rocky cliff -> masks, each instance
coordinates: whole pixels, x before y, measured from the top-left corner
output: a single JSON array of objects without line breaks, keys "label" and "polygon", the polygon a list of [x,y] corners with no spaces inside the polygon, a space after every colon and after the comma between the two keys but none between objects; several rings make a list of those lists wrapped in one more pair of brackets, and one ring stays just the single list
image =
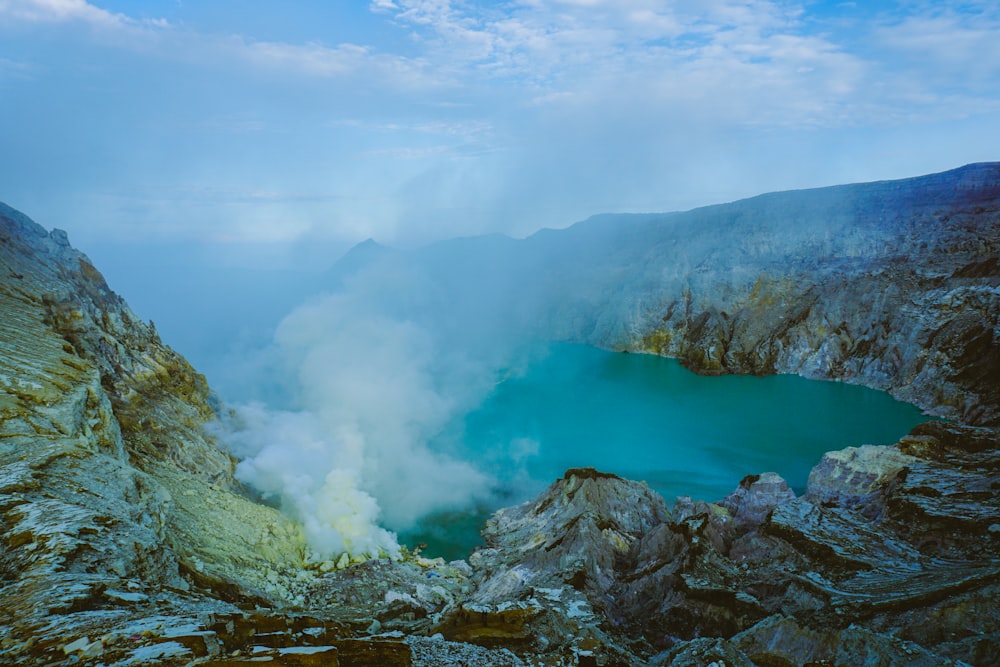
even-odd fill
[{"label": "rocky cliff", "polygon": [[814,378],[837,379],[882,389],[932,412],[972,423],[997,425],[1000,414],[1000,337],[1000,164],[988,162],[915,179],[769,194],[738,202],[667,215],[599,216],[563,231],[545,231],[523,242],[536,257],[533,279],[547,291],[541,302],[560,304],[549,319],[542,310],[536,318],[549,333],[609,347],[652,352],[678,358],[699,373],[792,373]]},{"label": "rocky cliff", "polygon": [[[659,321],[639,321],[630,345],[679,358],[698,373],[796,373],[809,377],[839,379],[888,390],[901,399],[964,422],[997,425],[1000,415],[1000,328],[1000,165],[983,164],[909,181],[770,195],[731,206],[724,215],[741,228],[739,258],[722,277],[708,268],[725,259],[710,251],[686,277],[682,290],[658,309]],[[775,220],[798,227],[797,250],[774,252],[766,237]]]},{"label": "rocky cliff", "polygon": [[829,454],[817,465],[801,498],[774,474],[753,475],[717,503],[681,497],[669,504],[644,485],[588,469],[570,470],[536,500],[495,513],[484,529],[486,545],[464,561],[446,563],[406,552],[402,560],[322,561],[310,553],[299,527],[255,498],[232,477],[234,463],[202,428],[220,409],[203,379],[109,289],[97,269],[57,231],[47,232],[15,210],[0,208],[0,664],[238,664],[265,661],[289,665],[897,665],[1000,664],[1000,465],[997,452],[1000,262],[1000,165],[976,165],[920,180],[774,195],[685,214],[598,219],[520,242],[502,239],[459,241],[420,251],[434,271],[519,271],[488,284],[499,293],[532,284],[531,295],[482,318],[550,335],[675,355],[702,372],[790,372],[869,383],[957,419],[921,425],[894,447],[856,447]]},{"label": "rocky cliff", "polygon": [[399,313],[419,320],[432,293],[440,304],[433,314],[438,320],[461,312],[459,338],[501,331],[508,337],[531,336],[676,357],[697,373],[792,374],[857,383],[886,391],[931,413],[971,424],[1000,425],[1000,252],[1000,163],[982,163],[917,178],[778,193],[680,213],[597,216],[562,230],[543,230],[521,241],[498,236],[451,240],[408,252],[377,251],[370,241],[352,252],[330,276],[331,287],[344,282],[344,275],[386,274],[379,266],[391,266],[408,277],[392,284]]},{"label": "rocky cliff", "polygon": [[[44,661],[71,656],[61,652],[63,644],[85,637],[93,653],[100,637],[128,636],[138,608],[188,616],[231,596],[289,597],[273,570],[301,571],[304,547],[299,529],[278,512],[246,498],[232,477],[233,461],[204,433],[204,423],[215,415],[206,381],[159,339],[154,327],[138,320],[84,255],[71,248],[63,232],[48,232],[15,211],[0,208],[0,443],[0,511],[3,517],[0,559],[3,587],[0,621],[4,654],[16,656],[26,651]],[[212,591],[211,595],[190,597],[193,589]]]}]

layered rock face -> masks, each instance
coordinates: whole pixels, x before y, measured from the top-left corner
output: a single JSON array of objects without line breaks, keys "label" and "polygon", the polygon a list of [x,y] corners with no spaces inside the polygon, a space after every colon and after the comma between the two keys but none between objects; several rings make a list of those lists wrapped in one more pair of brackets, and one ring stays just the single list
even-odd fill
[{"label": "layered rock face", "polygon": [[266,576],[270,570],[300,571],[304,546],[299,528],[276,511],[244,498],[232,476],[233,462],[204,432],[204,423],[214,415],[206,380],[161,342],[153,327],[140,321],[109,287],[87,257],[71,248],[63,232],[47,232],[14,210],[2,206],[0,214],[0,477],[2,604],[0,608],[3,656],[33,655],[43,662],[71,656],[61,646],[86,637],[91,648],[99,636],[113,636],[137,617],[134,608],[191,616],[203,603],[214,610],[217,596],[188,597],[194,586],[224,598],[234,588],[240,596],[287,597],[287,592]]},{"label": "layered rock face", "polygon": [[330,276],[330,287],[383,262],[409,278],[392,286],[403,316],[418,319],[428,300],[446,304],[434,314],[457,318],[459,339],[536,337],[545,340],[569,340],[614,349],[649,352],[678,358],[696,373],[791,374],[856,383],[885,390],[936,415],[981,425],[1000,425],[1000,243],[1000,163],[982,163],[919,178],[771,194],[681,213],[597,216],[562,230],[544,230],[521,241],[497,236],[452,240],[409,252],[395,252],[366,243],[347,256]]},{"label": "layered rock face", "polygon": [[571,257],[554,270],[567,276],[550,287],[563,305],[552,329],[587,342],[678,357],[695,372],[755,374],[791,373],[813,378],[836,379],[882,389],[934,413],[974,424],[1000,424],[1000,251],[1000,164],[990,162],[914,179],[764,195],[739,202],[668,215],[600,217],[528,242],[537,245],[563,243]]},{"label": "layered rock face", "polygon": [[647,487],[590,469],[570,470],[535,501],[497,512],[484,527],[485,547],[453,564],[406,553],[404,559],[332,563],[314,559],[298,526],[248,493],[232,477],[234,462],[202,428],[220,409],[203,379],[124,305],[85,256],[9,207],[0,211],[0,664],[525,665],[1000,665],[1000,460],[997,455],[1000,165],[976,165],[922,180],[777,195],[685,214],[597,220],[527,240],[466,241],[422,251],[440,267],[458,248],[468,271],[519,267],[509,284],[523,290],[516,306],[484,314],[483,321],[557,337],[676,355],[701,372],[793,372],[883,387],[958,421],[926,423],[893,447],[858,447],[830,453],[817,465],[801,498],[773,473],[754,474],[718,503],[681,497],[669,504]]},{"label": "layered rock face", "polygon": [[718,504],[678,497],[670,509],[644,485],[589,470],[570,470],[538,499],[523,506],[498,512],[485,528],[487,547],[473,555],[475,600],[498,619],[456,629],[468,637],[500,626],[499,613],[516,601],[533,616],[519,640],[547,647],[570,636],[594,656],[595,664],[631,664],[638,656],[654,665],[742,665],[863,664],[900,665],[995,664],[1000,657],[997,598],[1000,588],[1000,474],[996,448],[982,448],[994,436],[984,430],[928,423],[893,447],[872,447],[831,453],[814,469],[804,496],[798,498],[776,474],[752,475]]}]

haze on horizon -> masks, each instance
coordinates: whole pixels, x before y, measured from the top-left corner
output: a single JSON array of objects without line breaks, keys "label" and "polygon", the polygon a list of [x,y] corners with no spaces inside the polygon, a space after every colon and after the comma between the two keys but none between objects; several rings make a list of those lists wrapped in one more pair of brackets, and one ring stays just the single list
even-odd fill
[{"label": "haze on horizon", "polygon": [[[346,248],[369,237],[390,245],[413,245],[449,237],[493,233],[524,236],[544,227],[563,227],[598,212],[673,211],[779,190],[918,175],[1000,157],[1000,11],[995,2],[845,2],[606,0],[375,0],[364,2],[205,0],[0,0],[0,198],[48,228],[64,228],[143,317],[156,320],[167,340],[190,355],[201,333],[229,320],[275,320],[282,307],[261,286],[280,292],[303,271],[327,268]],[[239,284],[253,285],[254,301],[240,291]]]}]

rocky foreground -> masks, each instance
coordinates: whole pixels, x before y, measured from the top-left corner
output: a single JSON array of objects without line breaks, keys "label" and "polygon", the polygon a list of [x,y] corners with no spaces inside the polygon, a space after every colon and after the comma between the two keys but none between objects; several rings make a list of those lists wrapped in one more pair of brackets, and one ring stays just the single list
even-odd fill
[{"label": "rocky foreground", "polygon": [[[18,212],[0,207],[0,664],[329,665],[712,665],[771,667],[793,665],[1000,665],[1000,458],[996,420],[1000,349],[999,168],[973,170],[978,194],[913,206],[957,224],[927,238],[954,240],[953,250],[874,268],[867,286],[858,265],[844,274],[832,269],[778,295],[750,273],[714,306],[719,287],[689,279],[692,297],[663,295],[655,325],[645,309],[619,343],[677,354],[706,371],[825,373],[895,390],[956,419],[923,424],[894,446],[850,448],[825,455],[799,497],[774,474],[749,475],[731,494],[715,503],[681,497],[670,504],[643,485],[590,469],[570,470],[532,502],[497,512],[483,529],[487,546],[452,564],[407,552],[402,560],[320,561],[312,558],[299,526],[258,501],[233,478],[234,462],[202,428],[219,410],[204,380],[110,290],[98,270],[57,231],[47,232]],[[885,285],[897,285],[881,304],[862,300],[864,313],[885,326],[859,336],[857,311],[842,318],[818,297],[846,281],[858,288],[836,302],[872,297]],[[804,316],[780,326],[798,293],[811,295]],[[918,247],[918,226],[900,224],[904,246]]]}]

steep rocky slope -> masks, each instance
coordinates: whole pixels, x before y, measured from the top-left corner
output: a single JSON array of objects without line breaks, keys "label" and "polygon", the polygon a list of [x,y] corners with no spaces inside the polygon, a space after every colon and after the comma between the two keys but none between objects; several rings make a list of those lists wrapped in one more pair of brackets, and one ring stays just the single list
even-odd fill
[{"label": "steep rocky slope", "polygon": [[[959,421],[921,425],[894,447],[860,447],[830,453],[817,465],[801,498],[774,474],[753,475],[716,504],[683,497],[669,504],[644,485],[588,469],[570,470],[535,501],[497,512],[485,526],[486,548],[451,564],[405,552],[403,560],[321,561],[311,554],[299,527],[241,487],[232,476],[234,462],[202,428],[220,409],[203,379],[111,291],[96,268],[57,231],[48,232],[9,207],[0,211],[0,664],[88,664],[483,665],[990,665],[1000,663],[1000,461],[997,454],[1000,165],[976,165],[953,172],[904,182],[774,195],[684,214],[595,219],[564,232],[545,232],[525,241],[473,239],[445,243],[400,258],[446,284],[455,271],[471,277],[443,303],[482,302],[484,284],[496,308],[480,310],[475,325],[677,355],[702,372],[790,372],[855,381],[887,389]],[[387,255],[374,252],[350,271],[363,271]]]},{"label": "steep rocky slope", "polygon": [[[0,208],[0,351],[0,471],[0,510],[3,514],[0,568],[3,574],[3,603],[0,613],[6,652],[32,645],[45,656],[44,639],[60,642],[77,635],[107,634],[131,617],[114,611],[114,604],[147,604],[187,615],[198,610],[186,596],[194,585],[224,594],[230,586],[268,598],[268,568],[301,569],[304,548],[299,530],[278,512],[243,498],[232,476],[233,461],[204,434],[203,424],[214,415],[206,382],[178,355],[161,343],[154,328],[137,319],[83,254],[73,250],[62,232],[48,233],[16,211]],[[53,612],[65,613],[55,633],[51,627]],[[151,588],[162,597],[154,602],[146,591]]]},{"label": "steep rocky slope", "polygon": [[[841,379],[891,391],[897,397],[964,422],[997,425],[1000,415],[1000,338],[1000,165],[985,164],[909,181],[764,196],[735,206],[724,214],[741,230],[737,259],[711,251],[685,276],[683,288],[652,314],[660,319],[637,321],[631,345],[679,358],[697,372],[796,373],[809,377]],[[776,220],[801,228],[794,253],[769,247],[766,229]],[[731,267],[721,275],[710,268],[719,264]]]},{"label": "steep rocky slope", "polygon": [[589,222],[604,248],[592,274],[621,276],[600,290],[619,302],[605,304],[614,315],[609,322],[592,321],[592,328],[568,333],[605,344],[675,356],[700,373],[797,373],[807,377],[840,379],[890,391],[896,396],[933,412],[971,423],[996,425],[1000,419],[1000,196],[1000,165],[992,162],[909,180],[773,194],[682,214],[626,220],[600,219]]},{"label": "steep rocky slope", "polygon": [[375,251],[370,242],[347,257],[330,283],[343,282],[343,273],[385,275],[380,266],[390,265],[408,277],[391,286],[403,295],[419,283],[420,294],[397,308],[408,318],[420,317],[429,293],[437,293],[439,320],[444,311],[462,313],[462,332],[503,331],[510,337],[528,335],[677,357],[698,373],[798,374],[812,378],[835,379],[883,389],[930,412],[972,424],[1000,424],[1000,253],[1000,163],[984,163],[912,179],[777,193],[681,213],[596,216],[564,230],[544,230],[522,241],[496,236],[447,241],[411,252]]}]

